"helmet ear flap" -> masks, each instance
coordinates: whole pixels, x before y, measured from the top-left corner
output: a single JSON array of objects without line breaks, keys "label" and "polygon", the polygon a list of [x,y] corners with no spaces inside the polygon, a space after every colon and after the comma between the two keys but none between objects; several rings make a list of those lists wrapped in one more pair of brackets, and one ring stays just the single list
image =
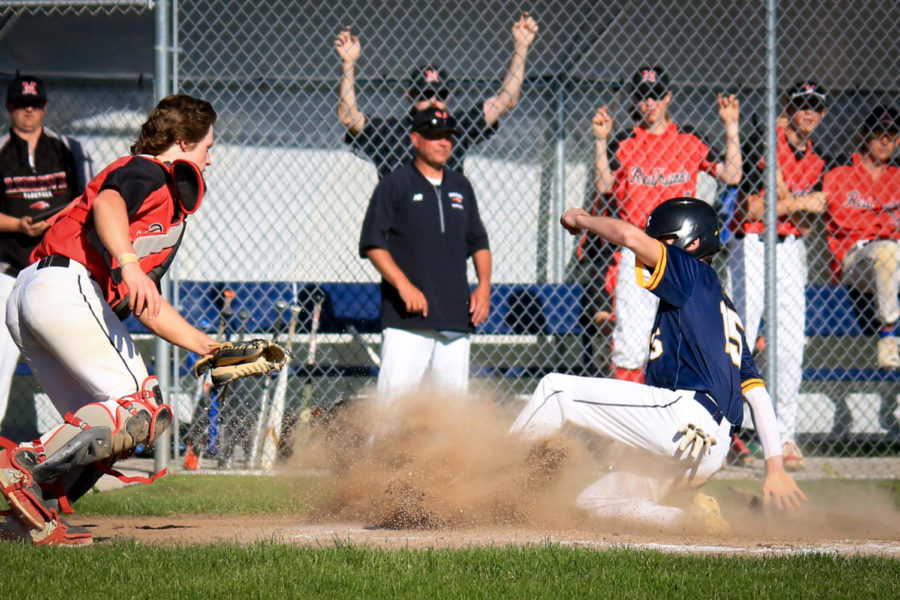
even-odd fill
[{"label": "helmet ear flap", "polygon": [[205,184],[202,174],[197,166],[191,161],[178,159],[172,162],[171,170],[173,182],[173,194],[185,214],[192,214],[198,209],[205,191]]}]

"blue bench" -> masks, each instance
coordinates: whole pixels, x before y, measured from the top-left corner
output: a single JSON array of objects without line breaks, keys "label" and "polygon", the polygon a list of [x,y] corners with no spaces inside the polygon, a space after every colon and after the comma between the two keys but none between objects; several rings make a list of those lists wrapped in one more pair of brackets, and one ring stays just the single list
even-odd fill
[{"label": "blue bench", "polygon": [[[803,379],[805,388],[819,389],[828,394],[836,406],[831,436],[846,436],[853,420],[847,402],[847,396],[852,393],[873,393],[882,397],[878,413],[879,424],[893,436],[900,435],[900,429],[893,414],[896,407],[896,396],[900,379],[900,371],[885,370],[867,366],[858,366],[848,362],[845,366],[804,368]],[[875,336],[877,329],[874,319],[871,300],[852,293],[843,285],[809,285],[806,291],[807,305],[805,335],[820,337],[844,337]],[[874,356],[866,355],[862,362],[874,362]],[[848,383],[855,385],[842,385]]]}]

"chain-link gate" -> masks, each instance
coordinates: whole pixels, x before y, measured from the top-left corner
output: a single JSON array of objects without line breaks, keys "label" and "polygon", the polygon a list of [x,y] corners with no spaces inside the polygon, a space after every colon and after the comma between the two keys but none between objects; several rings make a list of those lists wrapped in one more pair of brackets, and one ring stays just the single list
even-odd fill
[{"label": "chain-link gate", "polygon": [[[135,31],[134,17],[150,14],[150,2],[119,1],[66,3],[58,2],[0,2],[0,42],[9,50],[3,55],[15,57],[16,62],[5,64],[0,71],[0,86],[4,90],[17,73],[39,76],[46,85],[48,101],[43,127],[73,139],[76,158],[89,177],[120,156],[126,154],[146,113],[153,105],[153,57],[148,55],[145,65],[126,64],[110,56],[103,69],[95,70],[88,64],[76,64],[73,69],[34,66],[46,64],[46,57],[40,53],[48,51],[58,58],[57,64],[64,64],[66,43],[91,43],[90,33],[100,28],[119,30],[125,35]],[[31,440],[62,422],[62,418],[38,385],[25,361],[17,365],[10,390],[8,405],[4,404],[0,413],[0,434],[14,440]],[[138,336],[137,341],[145,356],[153,357],[153,342],[146,336]],[[57,32],[41,39],[29,39],[37,20],[43,21],[42,31]],[[151,19],[145,38],[151,44],[153,36]],[[110,48],[98,48],[99,52],[110,53]]]},{"label": "chain-link gate", "polygon": [[[516,49],[513,25],[527,9],[540,29],[527,51],[520,96],[489,138],[472,144],[462,168],[473,185],[494,256],[492,314],[472,335],[471,389],[502,403],[530,393],[539,377],[552,370],[600,377],[642,366],[649,333],[618,288],[629,262],[608,245],[570,237],[557,225],[560,212],[571,205],[639,219],[641,201],[631,183],[700,196],[720,210],[729,244],[715,263],[737,299],[761,367],[772,380],[786,439],[793,439],[807,457],[823,457],[812,475],[896,476],[900,429],[897,424],[898,373],[885,353],[892,340],[878,316],[872,292],[844,285],[833,252],[839,191],[820,197],[822,174],[851,161],[873,139],[892,145],[892,130],[884,125],[863,131],[876,106],[897,107],[899,9],[894,2],[802,1],[777,3],[777,88],[784,160],[823,158],[812,182],[793,181],[782,164],[775,182],[778,193],[795,202],[775,235],[779,317],[774,354],[763,351],[769,335],[762,314],[765,251],[760,227],[743,224],[763,220],[755,203],[770,175],[761,165],[767,137],[766,2],[716,0],[687,3],[559,0],[528,7],[510,1],[417,3],[178,1],[174,9],[175,89],[210,100],[219,113],[205,205],[193,219],[171,275],[174,302],[188,319],[218,337],[235,339],[274,335],[286,344],[291,317],[296,316],[285,416],[287,430],[372,393],[380,347],[378,275],[357,249],[363,215],[379,176],[364,151],[353,151],[338,115],[342,61],[334,41],[348,26],[361,43],[352,86],[357,106],[367,119],[408,115],[412,69],[431,63],[449,72],[449,111],[456,115],[484,111],[484,102],[501,93]],[[225,465],[248,466],[259,452],[262,407],[272,402],[277,379],[236,385],[222,404],[189,375],[193,358],[176,351],[172,398],[180,422],[178,449],[190,444]],[[716,96],[734,94],[739,100],[740,183],[727,176],[735,160]],[[640,137],[659,118],[678,125],[676,147]],[[896,212],[900,193],[885,183],[878,208]],[[607,133],[591,123],[602,105],[613,123]],[[613,183],[603,184],[601,155],[605,157]],[[878,237],[897,237],[896,222]],[[689,157],[679,150],[688,144],[697,151]],[[212,420],[201,419],[211,404]]]}]

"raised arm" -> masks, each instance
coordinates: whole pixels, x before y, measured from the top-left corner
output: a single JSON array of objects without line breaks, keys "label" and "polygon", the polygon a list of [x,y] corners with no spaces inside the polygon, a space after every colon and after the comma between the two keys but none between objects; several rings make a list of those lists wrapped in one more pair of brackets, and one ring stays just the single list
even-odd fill
[{"label": "raised arm", "polygon": [[726,146],[724,163],[717,165],[716,172],[718,178],[728,185],[736,185],[741,181],[742,159],[739,136],[739,101],[734,95],[726,96],[718,94],[717,98],[719,115],[724,127],[726,135]]},{"label": "raised arm", "polygon": [[334,43],[341,60],[341,77],[339,85],[339,100],[337,106],[337,113],[341,122],[351,134],[356,135],[362,131],[365,125],[366,119],[365,115],[359,110],[356,99],[355,84],[355,65],[361,54],[361,46],[357,36],[352,35],[350,26],[339,33]]},{"label": "raised arm", "polygon": [[525,72],[526,55],[529,47],[536,35],[538,27],[534,19],[527,12],[523,12],[519,20],[513,25],[512,32],[514,44],[513,53],[508,70],[503,79],[502,85],[498,93],[485,101],[483,108],[485,120],[489,126],[493,126],[500,118],[516,105],[519,99]]},{"label": "raised arm", "polygon": [[560,224],[570,233],[574,235],[580,235],[584,229],[591,232],[611,243],[629,248],[633,251],[640,262],[650,268],[655,268],[662,254],[660,242],[649,236],[641,229],[623,220],[602,216],[592,216],[580,208],[571,208],[560,217]]},{"label": "raised arm", "polygon": [[592,119],[592,128],[594,140],[594,150],[595,154],[594,165],[594,183],[598,194],[607,194],[611,192],[614,184],[614,176],[610,167],[608,152],[608,139],[611,132],[613,123],[608,111],[608,107],[604,105],[598,109]]}]

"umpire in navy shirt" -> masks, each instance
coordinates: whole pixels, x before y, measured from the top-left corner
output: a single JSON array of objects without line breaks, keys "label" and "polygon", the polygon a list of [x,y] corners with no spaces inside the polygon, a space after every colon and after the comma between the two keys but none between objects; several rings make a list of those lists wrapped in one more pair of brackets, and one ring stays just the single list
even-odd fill
[{"label": "umpire in navy shirt", "polygon": [[[413,161],[384,177],[374,190],[363,223],[359,247],[360,257],[370,259],[382,277],[382,362],[378,380],[378,402],[385,407],[400,395],[413,391],[419,386],[430,367],[432,381],[441,393],[462,395],[467,391],[470,347],[469,332],[487,318],[490,308],[491,255],[487,235],[480,218],[476,198],[471,185],[462,173],[444,167],[451,154],[455,136],[460,134],[456,120],[444,109],[431,108],[415,113],[410,138],[416,153]],[[467,260],[470,256],[473,260],[479,283],[470,295],[467,277]]]}]

